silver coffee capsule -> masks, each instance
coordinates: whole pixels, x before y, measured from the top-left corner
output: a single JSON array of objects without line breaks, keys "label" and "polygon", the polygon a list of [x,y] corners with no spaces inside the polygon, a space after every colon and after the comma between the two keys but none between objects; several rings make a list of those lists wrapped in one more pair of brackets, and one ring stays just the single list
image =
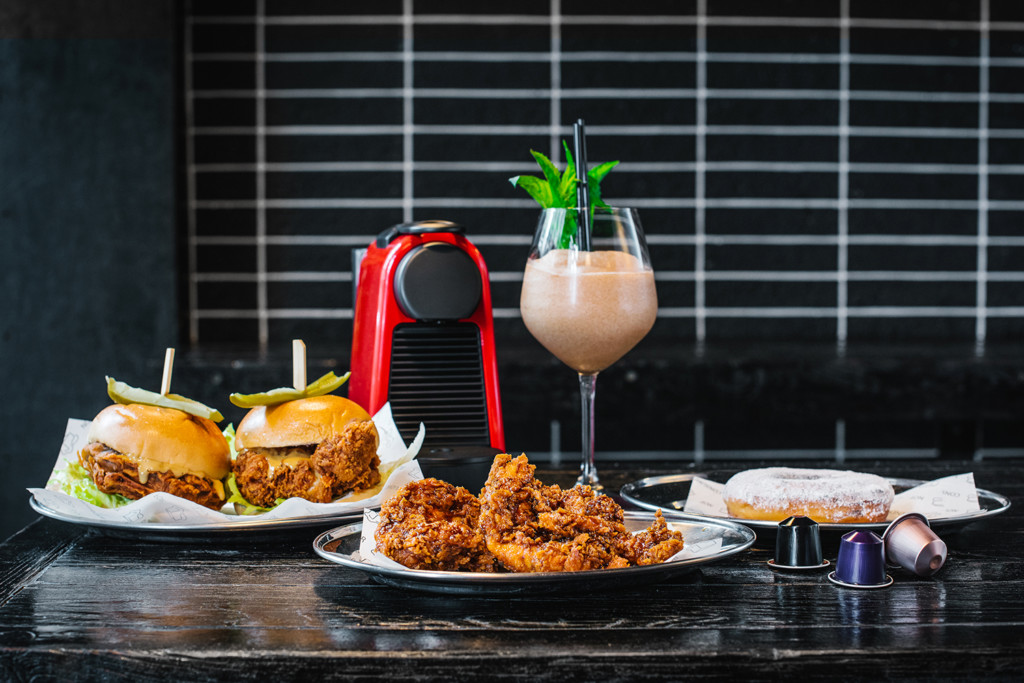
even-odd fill
[{"label": "silver coffee capsule", "polygon": [[901,515],[890,524],[883,535],[886,557],[889,563],[902,567],[922,577],[933,576],[943,565],[947,556],[947,546],[931,529],[927,519],[923,514],[910,512]]}]

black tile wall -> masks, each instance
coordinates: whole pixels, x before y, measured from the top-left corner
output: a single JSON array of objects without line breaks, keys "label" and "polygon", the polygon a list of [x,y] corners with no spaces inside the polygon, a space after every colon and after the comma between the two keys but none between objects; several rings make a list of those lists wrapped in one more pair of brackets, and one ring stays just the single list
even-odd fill
[{"label": "black tile wall", "polygon": [[[189,338],[198,349],[223,345],[263,352],[294,337],[350,339],[352,286],[348,255],[385,227],[404,220],[444,218],[463,223],[487,259],[503,349],[534,348],[517,315],[519,280],[537,212],[532,200],[506,182],[511,175],[536,172],[530,148],[558,158],[576,117],[586,118],[590,161],[622,160],[602,186],[607,200],[639,208],[658,277],[660,316],[645,344],[713,349],[735,343],[833,346],[844,353],[871,347],[910,348],[919,343],[959,345],[977,350],[1019,342],[1024,327],[1024,9],[1012,0],[890,0],[693,1],[525,0],[511,6],[456,0],[390,0],[372,3],[257,0],[249,2],[191,2],[184,5],[185,119]],[[820,425],[750,429],[744,442],[731,424],[696,421],[709,452],[742,449],[757,441],[765,448],[809,452],[877,448],[936,453],[942,430],[909,423],[893,428],[889,442],[874,440],[872,426],[826,420]],[[1022,447],[1024,434],[996,423],[982,430],[995,453]]]}]

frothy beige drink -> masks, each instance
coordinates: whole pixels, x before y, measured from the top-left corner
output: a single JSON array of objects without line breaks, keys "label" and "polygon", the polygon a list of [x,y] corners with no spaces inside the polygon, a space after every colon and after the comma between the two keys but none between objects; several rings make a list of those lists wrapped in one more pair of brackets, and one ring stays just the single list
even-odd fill
[{"label": "frothy beige drink", "polygon": [[521,311],[524,322],[533,336],[554,355],[573,369],[586,374],[599,372],[614,363],[634,346],[649,332],[656,318],[657,302],[653,271],[644,268],[642,262],[631,254],[615,251],[584,252],[554,249],[541,258],[529,260],[525,270],[521,299]]}]

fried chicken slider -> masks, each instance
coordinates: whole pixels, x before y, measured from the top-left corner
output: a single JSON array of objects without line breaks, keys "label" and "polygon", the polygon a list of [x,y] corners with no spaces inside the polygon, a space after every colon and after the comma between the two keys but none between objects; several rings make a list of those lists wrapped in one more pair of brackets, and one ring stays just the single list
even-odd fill
[{"label": "fried chicken slider", "polygon": [[236,429],[235,443],[238,453],[232,467],[239,492],[252,505],[271,508],[278,499],[299,497],[318,503],[326,503],[348,492],[372,488],[380,482],[378,448],[379,436],[369,414],[355,402],[339,396],[329,394],[287,401],[274,405],[254,407],[243,419]]},{"label": "fried chicken slider", "polygon": [[141,404],[116,404],[104,408],[92,421],[86,445],[78,454],[81,465],[89,472],[100,491],[137,500],[148,494],[163,491],[218,511],[226,500],[222,481],[229,473],[231,452],[224,436],[212,420],[175,409]]}]

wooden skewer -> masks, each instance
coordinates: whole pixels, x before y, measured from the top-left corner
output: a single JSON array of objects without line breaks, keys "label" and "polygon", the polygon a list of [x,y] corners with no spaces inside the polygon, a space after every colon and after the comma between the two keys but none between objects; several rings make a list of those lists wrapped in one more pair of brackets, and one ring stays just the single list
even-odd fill
[{"label": "wooden skewer", "polygon": [[295,339],[292,343],[293,355],[293,385],[296,390],[302,391],[307,387],[306,374],[306,347],[302,340]]},{"label": "wooden skewer", "polygon": [[170,391],[173,368],[174,357],[175,349],[170,347],[166,349],[161,386],[161,394],[166,396]]}]

